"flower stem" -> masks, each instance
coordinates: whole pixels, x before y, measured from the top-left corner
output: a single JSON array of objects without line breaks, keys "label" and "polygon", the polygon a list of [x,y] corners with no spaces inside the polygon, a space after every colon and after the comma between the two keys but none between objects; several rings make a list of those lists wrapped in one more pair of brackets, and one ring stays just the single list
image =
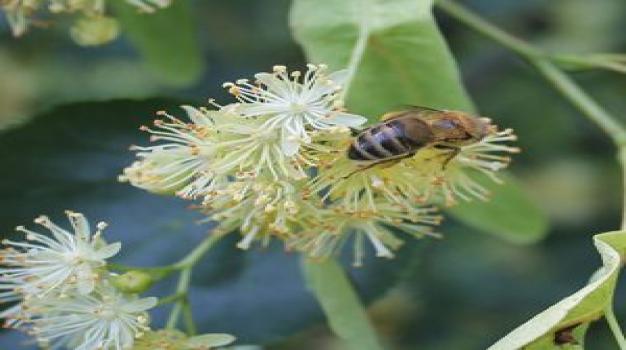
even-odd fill
[{"label": "flower stem", "polygon": [[173,307],[167,322],[166,328],[171,329],[176,328],[184,304],[188,303],[188,299],[187,294],[191,278],[191,267],[187,267],[181,271],[179,279],[176,290],[176,294],[180,294],[181,295],[176,302]]},{"label": "flower stem", "polygon": [[204,239],[201,243],[178,262],[172,265],[175,269],[181,270],[174,296],[178,296],[171,311],[165,328],[172,329],[176,327],[180,318],[182,312],[185,325],[188,334],[193,336],[196,332],[196,327],[193,318],[191,306],[189,302],[188,293],[191,280],[192,272],[193,267],[216,242],[223,237],[223,235],[211,234]]},{"label": "flower stem", "polygon": [[195,248],[188,254],[178,262],[174,266],[179,269],[186,269],[187,267],[191,267],[197,263],[203,256],[217,241],[223,237],[223,235],[215,234],[210,234]]},{"label": "flower stem", "polygon": [[183,297],[184,297],[184,293],[177,293],[161,298],[159,298],[157,305],[164,305],[172,303],[177,301]]},{"label": "flower stem", "polygon": [[362,306],[354,289],[342,267],[334,259],[323,262],[314,262],[304,258],[303,265],[303,272],[308,286],[319,302],[327,318],[329,326],[337,336],[345,342],[346,348],[354,350],[383,350],[365,311]]},{"label": "flower stem", "polygon": [[[565,73],[552,62],[554,55],[550,55],[524,41],[513,36],[498,28],[462,6],[450,0],[438,0],[437,5],[449,15],[479,33],[489,38],[516,53],[533,65],[537,70],[556,90],[585,116],[599,127],[611,138],[618,150],[618,160],[622,168],[623,184],[623,207],[621,228],[626,230],[626,129],[621,122],[607,111],[591,97]],[[612,304],[605,311],[605,317],[621,350],[626,350],[626,341],[613,312]]]},{"label": "flower stem", "polygon": [[620,350],[626,350],[626,339],[623,334],[620,327],[618,322],[614,314],[612,305],[610,303],[605,310],[605,317],[608,324],[618,345]]},{"label": "flower stem", "polygon": [[191,307],[189,300],[186,300],[183,305],[183,319],[187,332],[187,334],[191,336],[196,335],[197,331],[193,318],[193,315]]},{"label": "flower stem", "polygon": [[621,229],[626,231],[626,146],[621,146],[619,150],[618,158],[620,165],[622,169],[622,185],[624,189],[623,201],[622,206],[622,218]]},{"label": "flower stem", "polygon": [[509,34],[488,22],[464,7],[450,0],[437,0],[436,5],[449,15],[479,33],[516,53],[533,65],[545,79],[553,85],[562,96],[575,106],[588,118],[596,124],[608,134],[618,146],[626,145],[626,130],[621,123],[594,100],[560,69],[551,62],[550,55],[524,41]]}]

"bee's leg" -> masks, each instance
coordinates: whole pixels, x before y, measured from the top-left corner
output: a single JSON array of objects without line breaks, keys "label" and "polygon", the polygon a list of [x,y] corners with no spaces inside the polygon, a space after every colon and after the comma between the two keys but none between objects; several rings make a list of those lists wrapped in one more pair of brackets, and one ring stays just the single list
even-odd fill
[{"label": "bee's leg", "polygon": [[378,164],[380,164],[376,162],[374,163],[373,163],[361,168],[358,168],[354,170],[347,175],[342,177],[342,179],[347,179],[352,176],[358,172],[368,169]]},{"label": "bee's leg", "polygon": [[461,147],[456,146],[452,145],[448,145],[442,144],[444,145],[436,145],[435,148],[445,150],[449,150],[450,152],[451,153],[447,154],[442,164],[442,170],[445,170],[449,162],[461,152]]},{"label": "bee's leg", "polygon": [[350,177],[356,173],[362,171],[369,169],[375,166],[382,165],[386,168],[386,167],[390,167],[396,164],[401,160],[407,156],[403,156],[403,157],[388,159],[375,162],[369,164],[363,167],[361,167],[353,171],[349,174],[343,177],[343,179],[346,179]]},{"label": "bee's leg", "polygon": [[366,130],[367,130],[367,128],[363,128],[349,127],[350,132],[353,137],[358,135]]}]

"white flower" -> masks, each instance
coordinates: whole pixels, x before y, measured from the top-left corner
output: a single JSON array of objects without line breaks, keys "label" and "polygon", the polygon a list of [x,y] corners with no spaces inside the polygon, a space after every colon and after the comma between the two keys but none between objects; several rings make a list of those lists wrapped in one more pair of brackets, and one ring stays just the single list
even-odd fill
[{"label": "white flower", "polygon": [[119,181],[128,181],[133,185],[156,193],[166,193],[179,191],[193,197],[206,191],[213,181],[215,176],[214,172],[209,167],[213,158],[213,147],[218,137],[215,127],[216,119],[229,118],[232,113],[209,111],[204,109],[199,110],[189,106],[182,106],[191,122],[185,122],[163,111],[156,113],[166,120],[155,120],[153,129],[143,125],[140,130],[151,133],[150,141],[160,143],[153,146],[131,146],[130,150],[137,151],[138,160],[124,170],[124,174],[119,177]]},{"label": "white flower", "polygon": [[302,179],[307,177],[306,168],[315,166],[317,154],[332,151],[327,145],[336,138],[345,134],[343,129],[335,127],[322,132],[312,132],[311,137],[315,141],[302,147],[297,153],[287,156],[281,149],[281,130],[265,128],[261,119],[242,118],[239,112],[240,105],[228,105],[214,111],[183,106],[190,122],[186,122],[164,112],[157,113],[165,120],[155,120],[155,128],[141,127],[152,135],[150,140],[159,144],[151,146],[132,146],[131,150],[137,151],[138,160],[124,170],[124,174],[119,177],[120,181],[127,181],[135,186],[159,193],[175,193],[183,198],[192,199],[203,197],[223,188],[230,181],[244,178],[281,179]]},{"label": "white flower", "polygon": [[324,130],[335,126],[355,127],[367,122],[365,117],[343,112],[343,104],[339,92],[346,76],[346,71],[339,71],[328,75],[326,66],[309,64],[304,76],[300,71],[287,72],[287,68],[283,66],[275,66],[272,73],[259,73],[255,75],[256,80],[253,85],[244,78],[233,83],[228,82],[223,85],[241,102],[240,112],[246,117],[265,118],[261,129],[280,129],[281,135],[281,150],[288,156],[297,153],[300,145],[311,141],[310,130]]},{"label": "white flower", "polygon": [[479,142],[462,147],[462,150],[449,165],[446,169],[445,180],[439,183],[443,195],[445,200],[448,205],[455,203],[455,196],[465,201],[470,201],[474,198],[484,201],[489,199],[489,191],[482,186],[476,179],[476,174],[479,174],[496,183],[502,184],[502,180],[498,177],[497,172],[507,167],[511,160],[507,154],[519,153],[520,149],[516,147],[515,148],[502,143],[518,140],[512,129],[506,129],[489,135]]},{"label": "white flower", "polygon": [[294,236],[288,241],[288,246],[307,253],[310,257],[324,259],[338,254],[345,243],[350,241],[353,245],[354,265],[361,266],[365,252],[364,243],[369,242],[374,249],[376,257],[394,258],[393,250],[398,249],[404,241],[397,237],[397,232],[401,231],[417,238],[428,236],[440,236],[432,231],[432,225],[438,225],[442,219],[440,215],[435,215],[436,208],[403,207],[378,198],[375,202],[376,210],[369,210],[366,205],[354,205],[353,209],[342,205],[324,206],[310,204],[301,209],[302,214],[298,219],[303,230]]},{"label": "white flower", "polygon": [[231,182],[222,188],[206,196],[202,204],[203,208],[210,213],[208,220],[214,220],[219,224],[213,234],[224,234],[237,231],[244,237],[238,242],[237,247],[244,250],[248,249],[255,240],[260,240],[265,247],[269,243],[271,238],[287,239],[292,233],[294,226],[294,220],[299,210],[300,197],[294,184],[284,181],[266,181],[251,179]]},{"label": "white flower", "polygon": [[[73,234],[51,222],[49,218],[45,216],[38,217],[35,222],[45,227],[51,232],[50,236],[31,231],[21,226],[16,229],[24,233],[27,241],[16,241],[4,240],[3,244],[8,246],[0,252],[0,258],[4,267],[0,268],[0,290],[4,290],[2,297],[6,300],[11,298],[16,299],[17,295],[28,295],[32,294],[45,295],[53,291],[60,293],[75,289],[80,293],[86,294],[92,291],[99,276],[98,269],[105,265],[105,260],[117,254],[121,247],[121,243],[106,244],[101,240],[100,235],[106,224],[101,222],[97,226],[97,230],[92,234],[89,224],[82,214],[68,211],[67,215],[73,227]],[[11,295],[10,289],[14,291],[15,295]]]},{"label": "white flower", "polygon": [[141,337],[148,329],[149,318],[146,311],[157,305],[157,298],[152,297],[139,299],[126,296],[118,292],[112,287],[102,283],[91,294],[85,295],[77,293],[72,293],[63,296],[36,298],[27,302],[30,316],[29,322],[32,326],[32,332],[40,343],[45,346],[50,346],[54,349],[64,347],[77,350],[123,350],[131,348],[136,338]]}]

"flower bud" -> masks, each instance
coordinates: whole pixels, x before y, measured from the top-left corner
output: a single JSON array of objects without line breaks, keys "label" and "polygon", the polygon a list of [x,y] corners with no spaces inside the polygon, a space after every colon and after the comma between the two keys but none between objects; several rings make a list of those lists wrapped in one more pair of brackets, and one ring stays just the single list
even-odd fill
[{"label": "flower bud", "polygon": [[132,270],[125,273],[121,275],[114,276],[111,280],[113,285],[119,290],[125,293],[141,293],[149,289],[154,282],[152,278],[148,273],[136,270]]},{"label": "flower bud", "polygon": [[117,20],[109,17],[99,16],[95,17],[88,17],[82,18],[76,21],[69,31],[72,38],[78,45],[85,46],[96,46],[108,43],[116,38],[120,32]]}]

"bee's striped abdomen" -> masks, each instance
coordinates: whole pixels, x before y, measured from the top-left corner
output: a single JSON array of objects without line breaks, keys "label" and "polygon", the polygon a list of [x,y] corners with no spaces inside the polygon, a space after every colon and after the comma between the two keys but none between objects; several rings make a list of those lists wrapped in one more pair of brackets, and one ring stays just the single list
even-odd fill
[{"label": "bee's striped abdomen", "polygon": [[[399,157],[413,153],[419,148],[423,146],[428,140],[417,140],[411,137],[413,133],[406,128],[412,125],[407,125],[407,121],[395,119],[378,125],[364,131],[355,138],[348,152],[348,158],[355,160],[368,161],[376,161]],[[417,121],[421,125],[422,121]]]}]

